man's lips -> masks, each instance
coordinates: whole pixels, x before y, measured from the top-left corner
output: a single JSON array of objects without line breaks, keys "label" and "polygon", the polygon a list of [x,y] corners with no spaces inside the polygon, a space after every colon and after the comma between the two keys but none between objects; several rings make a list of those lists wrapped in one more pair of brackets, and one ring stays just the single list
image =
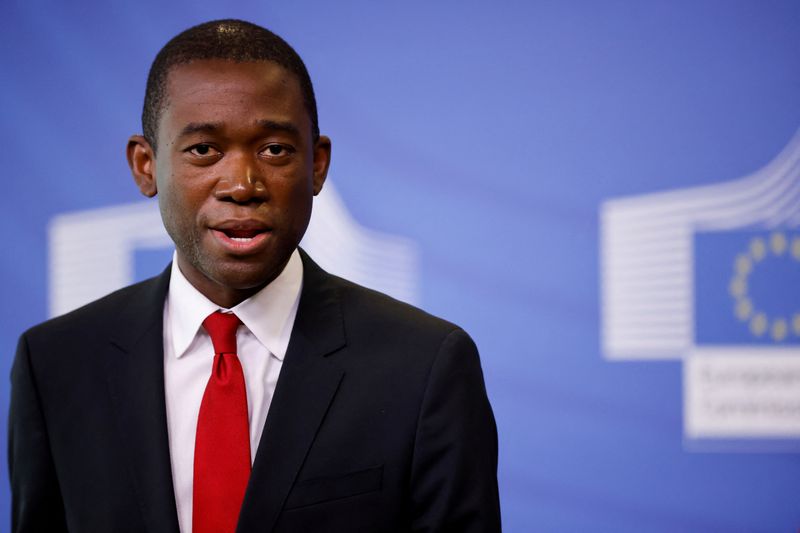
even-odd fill
[{"label": "man's lips", "polygon": [[209,228],[211,232],[219,243],[230,252],[237,253],[251,253],[259,250],[262,245],[266,242],[271,232],[271,228],[259,221],[231,221],[217,224]]},{"label": "man's lips", "polygon": [[265,232],[262,230],[254,230],[234,229],[229,230],[219,230],[227,236],[234,239],[251,239],[260,234]]},{"label": "man's lips", "polygon": [[261,220],[253,219],[230,219],[208,225],[212,229],[226,232],[231,231],[246,231],[263,232],[271,229],[269,225]]}]

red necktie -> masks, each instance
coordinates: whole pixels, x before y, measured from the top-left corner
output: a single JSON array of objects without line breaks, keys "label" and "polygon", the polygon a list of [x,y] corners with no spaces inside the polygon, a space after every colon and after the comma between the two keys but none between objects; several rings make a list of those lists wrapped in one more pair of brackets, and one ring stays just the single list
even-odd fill
[{"label": "red necktie", "polygon": [[234,533],[251,469],[247,399],[243,371],[236,353],[236,330],[241,322],[236,315],[214,312],[203,323],[211,338],[215,353],[211,375],[204,393],[199,412],[195,447],[193,493],[193,533]]}]

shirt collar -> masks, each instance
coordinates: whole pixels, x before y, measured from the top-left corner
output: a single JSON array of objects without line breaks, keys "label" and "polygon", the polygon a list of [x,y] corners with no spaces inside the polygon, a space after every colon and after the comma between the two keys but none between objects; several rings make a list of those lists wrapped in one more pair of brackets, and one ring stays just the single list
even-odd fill
[{"label": "shirt collar", "polygon": [[201,293],[188,281],[178,267],[176,252],[173,256],[167,302],[168,310],[168,322],[167,327],[171,328],[174,355],[178,358],[183,356],[195,340],[203,322],[208,315],[220,309],[234,312],[250,332],[277,358],[282,361],[285,355],[295,318],[302,286],[303,267],[299,252],[295,249],[283,271],[270,283],[255,294],[230,310],[220,308]]}]

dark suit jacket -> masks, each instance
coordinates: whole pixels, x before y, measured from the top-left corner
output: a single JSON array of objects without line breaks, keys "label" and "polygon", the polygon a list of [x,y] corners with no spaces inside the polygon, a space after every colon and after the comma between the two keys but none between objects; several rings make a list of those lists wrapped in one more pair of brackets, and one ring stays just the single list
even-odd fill
[{"label": "dark suit jacket", "polygon": [[[425,531],[492,532],[501,529],[496,479],[497,447],[495,423],[486,395],[476,347],[464,330],[403,303],[325,273],[304,254],[304,283],[294,328],[258,450],[240,516],[237,532],[342,532]],[[9,445],[13,530],[31,532],[178,532],[169,455],[163,379],[163,307],[169,281],[169,268],[163,275],[121,290],[73,312],[30,329],[21,337],[12,373]]]}]

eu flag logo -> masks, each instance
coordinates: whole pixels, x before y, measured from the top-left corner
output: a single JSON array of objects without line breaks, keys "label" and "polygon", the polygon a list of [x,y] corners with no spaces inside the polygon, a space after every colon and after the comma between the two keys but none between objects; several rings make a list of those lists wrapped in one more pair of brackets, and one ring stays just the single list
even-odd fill
[{"label": "eu flag logo", "polygon": [[742,344],[771,345],[800,345],[800,233],[783,231],[696,232],[694,239],[694,276],[695,342],[697,346]]}]

